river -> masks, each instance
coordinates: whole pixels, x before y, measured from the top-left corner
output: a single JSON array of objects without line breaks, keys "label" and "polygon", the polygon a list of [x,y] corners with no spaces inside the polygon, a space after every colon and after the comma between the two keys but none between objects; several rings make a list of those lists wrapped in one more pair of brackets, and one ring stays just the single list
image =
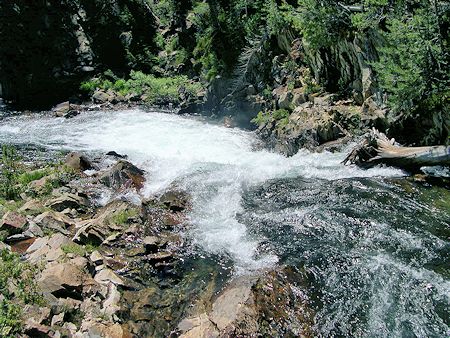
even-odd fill
[{"label": "river", "polygon": [[372,337],[444,337],[450,334],[449,324],[450,290],[449,255],[450,192],[442,188],[424,186],[408,181],[402,171],[391,168],[376,168],[365,170],[340,164],[346,153],[313,153],[302,151],[290,158],[264,150],[255,133],[236,128],[230,129],[198,117],[187,117],[135,109],[115,112],[87,112],[71,119],[19,115],[5,118],[0,122],[0,142],[59,152],[73,150],[95,153],[114,151],[128,155],[131,162],[146,170],[147,182],[143,194],[147,196],[160,192],[174,184],[186,189],[192,195],[193,207],[189,214],[189,223],[185,235],[197,253],[230,261],[233,275],[252,274],[284,264],[293,265],[304,271],[311,305],[315,311],[315,330],[318,336],[328,337],[349,336]]}]

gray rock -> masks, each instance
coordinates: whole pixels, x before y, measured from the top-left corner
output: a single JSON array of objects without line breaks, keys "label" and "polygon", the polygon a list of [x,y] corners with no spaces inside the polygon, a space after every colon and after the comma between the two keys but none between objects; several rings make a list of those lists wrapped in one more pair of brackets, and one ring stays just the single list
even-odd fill
[{"label": "gray rock", "polygon": [[9,211],[3,216],[3,217],[0,223],[0,230],[5,230],[10,234],[15,234],[20,233],[25,230],[25,227],[28,223],[26,217],[19,214],[15,212]]},{"label": "gray rock", "polygon": [[93,251],[89,258],[95,265],[99,265],[103,263],[103,259],[104,259],[102,255],[96,250],[97,251]]},{"label": "gray rock", "polygon": [[137,189],[141,189],[145,180],[144,171],[138,168],[129,162],[121,160],[111,168],[105,172],[99,177],[99,181],[107,186],[112,188],[119,189],[123,187],[134,187]]},{"label": "gray rock", "polygon": [[59,104],[52,108],[52,112],[54,112],[57,117],[62,117],[66,114],[71,110],[70,103],[71,102],[67,101]]},{"label": "gray rock", "polygon": [[277,103],[279,108],[288,110],[291,109],[292,102],[293,98],[293,95],[291,91],[286,91],[280,95]]},{"label": "gray rock", "polygon": [[102,284],[106,285],[110,283],[112,283],[118,285],[124,285],[124,283],[122,279],[114,273],[111,269],[106,268],[101,270],[95,275],[94,280],[100,284]]},{"label": "gray rock", "polygon": [[96,90],[92,96],[92,100],[96,103],[105,103],[110,102],[114,99],[114,95],[111,95],[111,93],[104,92],[103,90]]},{"label": "gray rock", "polygon": [[80,153],[76,152],[71,152],[66,156],[65,161],[65,165],[70,168],[76,171],[83,171],[91,169],[95,169],[91,161],[84,155]]},{"label": "gray rock", "polygon": [[80,212],[84,212],[88,208],[90,204],[88,199],[74,194],[63,194],[63,195],[51,200],[46,203],[46,205],[54,210],[61,212],[67,209],[74,209]]}]

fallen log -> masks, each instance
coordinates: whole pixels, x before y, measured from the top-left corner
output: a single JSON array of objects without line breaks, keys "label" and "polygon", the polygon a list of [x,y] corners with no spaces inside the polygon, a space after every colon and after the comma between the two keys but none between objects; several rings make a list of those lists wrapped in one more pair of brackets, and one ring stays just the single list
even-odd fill
[{"label": "fallen log", "polygon": [[367,168],[380,164],[384,164],[397,167],[411,171],[416,171],[425,166],[450,166],[450,146],[436,146],[414,147],[404,147],[396,144],[394,139],[390,140],[382,133],[374,129],[367,136],[362,143],[355,147],[342,163],[346,164],[355,164],[359,166]]}]

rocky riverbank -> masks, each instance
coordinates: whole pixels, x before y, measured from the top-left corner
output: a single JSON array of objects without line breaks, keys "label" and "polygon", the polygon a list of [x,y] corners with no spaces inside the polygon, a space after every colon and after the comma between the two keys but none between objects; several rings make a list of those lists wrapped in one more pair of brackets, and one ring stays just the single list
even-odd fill
[{"label": "rocky riverbank", "polygon": [[[112,152],[92,159],[78,153],[68,153],[62,163],[49,165],[45,163],[27,165],[28,181],[16,189],[19,194],[15,201],[2,201],[1,210],[2,257],[0,263],[2,274],[2,304],[18,310],[2,315],[1,333],[7,337],[136,337],[179,336],[188,337],[211,336],[252,335],[263,332],[272,335],[285,334],[311,336],[311,312],[307,306],[307,297],[302,292],[301,273],[291,268],[268,271],[258,276],[237,278],[228,287],[213,266],[191,265],[185,263],[184,240],[179,231],[189,225],[186,215],[190,208],[190,195],[174,186],[162,194],[144,199],[141,190],[147,178],[145,172],[126,160],[126,156]],[[21,267],[16,274],[11,274],[5,269],[12,262]]]}]

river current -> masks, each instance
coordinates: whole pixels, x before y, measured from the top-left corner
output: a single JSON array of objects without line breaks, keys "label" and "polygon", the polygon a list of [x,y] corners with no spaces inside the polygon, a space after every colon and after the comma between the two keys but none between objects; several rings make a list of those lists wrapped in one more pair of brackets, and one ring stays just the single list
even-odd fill
[{"label": "river current", "polygon": [[286,264],[296,266],[304,272],[311,304],[315,311],[315,330],[318,336],[329,337],[347,336],[368,337],[449,337],[450,278],[449,267],[450,245],[450,192],[442,188],[428,187],[407,181],[402,171],[391,168],[376,168],[365,170],[340,164],[346,153],[313,153],[302,151],[290,158],[262,149],[259,140],[253,132],[227,128],[198,118],[138,110],[113,112],[87,112],[70,119],[19,115],[0,120],[0,142],[55,151],[75,150],[96,153],[112,151],[128,155],[132,162],[146,171],[147,181],[143,194],[148,196],[160,192],[174,184],[186,189],[192,196],[193,205],[185,235],[199,253],[229,260],[234,275],[253,274],[261,270]]}]

